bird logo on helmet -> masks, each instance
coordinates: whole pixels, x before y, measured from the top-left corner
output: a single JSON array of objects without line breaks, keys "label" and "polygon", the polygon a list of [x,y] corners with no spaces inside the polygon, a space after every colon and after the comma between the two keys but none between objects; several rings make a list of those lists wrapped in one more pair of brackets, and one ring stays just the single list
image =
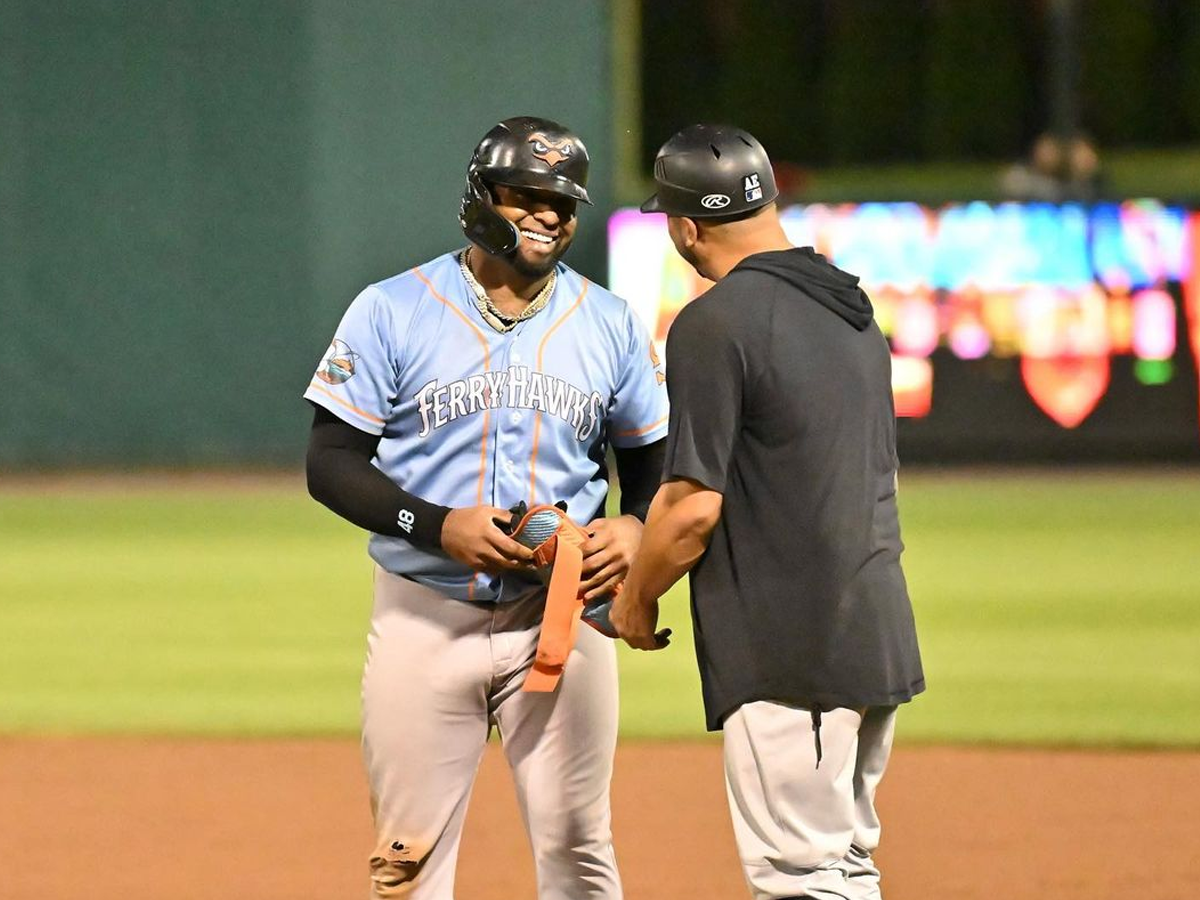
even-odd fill
[{"label": "bird logo on helmet", "polygon": [[539,132],[531,135],[527,142],[532,145],[532,152],[534,157],[542,160],[552,168],[571,158],[574,151],[572,137],[566,137],[556,142]]},{"label": "bird logo on helmet", "polygon": [[502,256],[514,253],[520,241],[520,231],[494,209],[492,186],[503,185],[547,191],[591,204],[586,188],[589,160],[586,148],[578,136],[557,122],[539,117],[523,116],[503,120],[487,132],[473,152],[467,171],[466,185],[460,205],[459,222],[467,238],[490,254]]}]

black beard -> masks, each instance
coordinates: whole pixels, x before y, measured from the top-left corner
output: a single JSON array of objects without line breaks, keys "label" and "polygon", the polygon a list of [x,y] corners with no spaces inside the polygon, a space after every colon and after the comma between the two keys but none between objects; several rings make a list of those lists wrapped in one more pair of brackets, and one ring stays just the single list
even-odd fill
[{"label": "black beard", "polygon": [[513,269],[519,274],[527,278],[541,278],[547,276],[555,267],[570,245],[568,244],[543,262],[539,263],[532,263],[519,254],[519,248],[510,252],[508,260]]}]

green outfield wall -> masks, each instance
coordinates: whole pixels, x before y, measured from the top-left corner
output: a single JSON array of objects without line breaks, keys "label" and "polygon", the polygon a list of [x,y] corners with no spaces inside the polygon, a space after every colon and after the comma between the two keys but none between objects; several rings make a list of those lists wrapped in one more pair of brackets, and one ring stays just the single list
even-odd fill
[{"label": "green outfield wall", "polygon": [[0,13],[0,469],[291,464],[301,460],[308,413],[299,397],[343,310],[359,288],[459,244],[455,212],[467,158],[476,140],[501,117],[530,113],[561,119],[584,135],[594,161],[591,191],[598,208],[585,211],[571,262],[591,277],[603,276],[604,214],[612,205],[613,162],[609,4],[596,0],[532,5],[506,0],[358,0],[354,3],[208,0],[5,0]]}]

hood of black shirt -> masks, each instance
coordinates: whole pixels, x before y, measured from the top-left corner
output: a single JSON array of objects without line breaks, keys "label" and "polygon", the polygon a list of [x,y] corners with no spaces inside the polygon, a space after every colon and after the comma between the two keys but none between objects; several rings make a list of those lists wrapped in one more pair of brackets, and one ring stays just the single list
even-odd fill
[{"label": "hood of black shirt", "polygon": [[749,270],[767,273],[783,280],[838,315],[859,331],[866,330],[873,318],[873,308],[867,295],[859,286],[859,278],[837,268],[810,247],[802,247],[785,250],[758,253],[745,258],[733,271]]}]

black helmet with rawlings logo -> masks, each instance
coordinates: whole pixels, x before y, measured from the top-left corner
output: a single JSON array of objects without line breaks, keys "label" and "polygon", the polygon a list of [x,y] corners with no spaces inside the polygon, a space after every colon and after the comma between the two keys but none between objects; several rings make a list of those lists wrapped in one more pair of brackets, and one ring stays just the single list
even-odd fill
[{"label": "black helmet with rawlings logo", "polygon": [[504,120],[490,130],[475,149],[468,167],[466,185],[460,207],[459,222],[467,238],[491,254],[504,255],[516,250],[520,239],[519,229],[493,209],[492,185],[534,188],[562,195],[591,204],[586,188],[589,162],[586,147],[576,135],[560,124],[540,117],[521,116]]},{"label": "black helmet with rawlings logo", "polygon": [[775,200],[778,192],[769,158],[764,148],[753,136],[741,129],[721,125],[697,124],[683,129],[661,146],[654,164],[654,176],[658,191],[639,207],[643,213],[656,212],[693,218],[729,217],[751,212]]}]

